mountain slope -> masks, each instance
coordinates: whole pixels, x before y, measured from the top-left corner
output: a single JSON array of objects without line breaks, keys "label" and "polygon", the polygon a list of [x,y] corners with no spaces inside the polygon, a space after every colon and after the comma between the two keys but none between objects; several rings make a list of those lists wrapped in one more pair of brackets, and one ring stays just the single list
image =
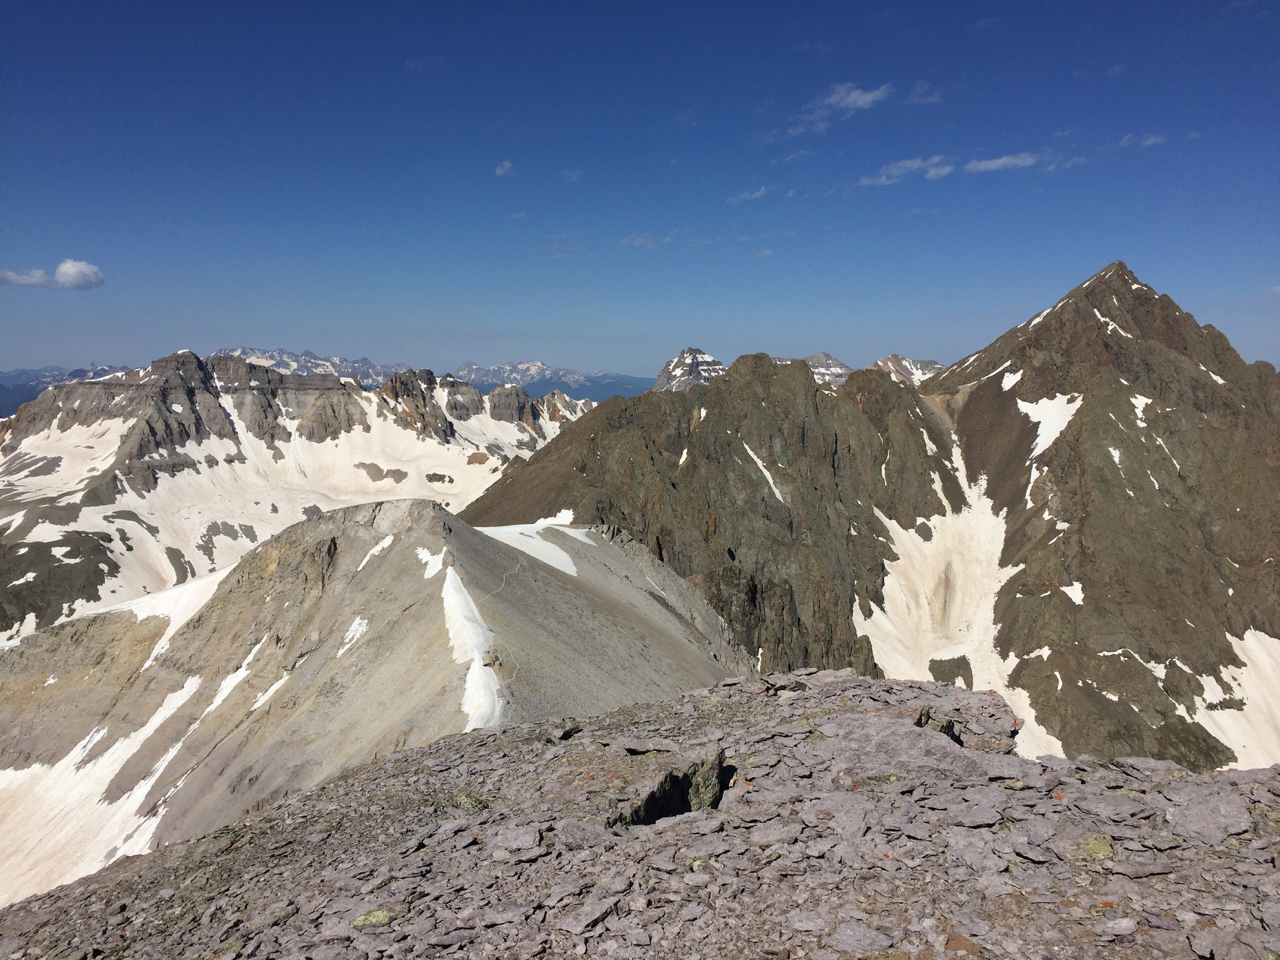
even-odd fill
[{"label": "mountain slope", "polygon": [[[953,418],[967,464],[987,474],[994,507],[1005,514],[1008,530],[1000,561],[1013,572],[1000,594],[999,651],[1049,647],[1047,656],[1025,665],[1017,681],[1030,692],[1038,717],[1076,748],[1128,752],[1191,751],[1214,765],[1234,759],[1251,765],[1280,759],[1280,717],[1268,702],[1280,669],[1280,481],[1280,380],[1269,363],[1245,364],[1218,331],[1195,320],[1116,262],[1077,288],[1055,305],[927,384],[928,398]],[[1211,733],[1222,746],[1207,741],[1195,728]]]},{"label": "mountain slope", "polygon": [[702,590],[744,644],[762,649],[766,668],[849,665],[899,678],[953,680],[1000,691],[1027,721],[1020,751],[1163,756],[1194,767],[1280,762],[1280,716],[1267,695],[1280,667],[1280,382],[1270,364],[1245,365],[1218,331],[1204,327],[1115,263],[1033,319],[928,382],[926,396],[878,371],[858,371],[836,392],[818,388],[805,367],[745,357],[712,383],[601,406],[463,511],[470,522],[518,522],[572,507],[580,520],[605,523],[639,540]]},{"label": "mountain slope", "polygon": [[557,525],[476,531],[431,502],[399,501],[353,507],[300,523],[255,548],[232,569],[120,607],[32,634],[0,658],[0,904],[85,874],[118,857],[207,832],[289,792],[314,786],[355,764],[472,728],[566,714],[588,715],[702,686],[749,669],[749,660],[725,639],[724,627],[695,592],[642,551],[625,551],[588,532]]},{"label": "mountain slope", "polygon": [[232,564],[255,544],[304,517],[330,509],[390,497],[436,499],[457,509],[479,495],[512,459],[529,455],[591,404],[555,394],[535,401],[521,388],[501,388],[484,397],[472,385],[424,371],[396,373],[376,392],[366,392],[354,381],[326,375],[284,375],[230,356],[206,361],[184,352],[155,362],[144,370],[56,387],[0,423],[0,643],[72,615],[145,595]]},{"label": "mountain slope", "polygon": [[637,539],[701,589],[747,649],[762,649],[764,669],[853,665],[868,673],[874,666],[869,645],[857,636],[848,615],[851,603],[882,603],[883,558],[890,555],[884,516],[911,525],[966,503],[962,481],[948,455],[950,440],[939,419],[912,393],[878,372],[856,371],[836,393],[818,385],[806,364],[777,364],[762,354],[744,357],[708,385],[692,384],[687,392],[656,390],[636,399],[608,401],[563,431],[559,440],[504,477],[464,512],[464,519],[479,524],[526,522],[571,508],[580,521],[603,524]]}]

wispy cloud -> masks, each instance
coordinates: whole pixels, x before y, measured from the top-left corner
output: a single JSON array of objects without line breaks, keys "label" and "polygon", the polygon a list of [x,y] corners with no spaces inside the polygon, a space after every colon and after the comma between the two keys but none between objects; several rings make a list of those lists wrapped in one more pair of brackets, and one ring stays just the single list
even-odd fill
[{"label": "wispy cloud", "polygon": [[619,241],[619,246],[641,247],[651,249],[656,248],[656,243],[653,237],[650,233],[633,233]]},{"label": "wispy cloud", "polygon": [[511,214],[510,219],[517,220],[524,219],[526,216],[526,211],[520,211],[515,213]]},{"label": "wispy cloud", "polygon": [[1119,146],[1126,147],[1137,145],[1148,147],[1164,143],[1166,139],[1164,135],[1147,134],[1140,137],[1134,134],[1128,134],[1119,141]]},{"label": "wispy cloud", "polygon": [[566,182],[576,182],[579,178],[581,174],[581,169],[567,170],[561,170],[561,179]]},{"label": "wispy cloud", "polygon": [[771,256],[774,252],[770,249],[761,249],[756,254],[757,257],[762,257]]},{"label": "wispy cloud", "polygon": [[1117,76],[1125,71],[1127,65],[1121,64],[1117,64],[1108,69],[1108,76]]},{"label": "wispy cloud", "polygon": [[725,202],[731,205],[738,205],[744,202],[761,198],[769,192],[769,187],[762,186],[757,191],[745,191],[735,196],[726,198]]},{"label": "wispy cloud", "polygon": [[1037,156],[1026,151],[1018,154],[1008,155],[996,158],[983,160],[972,160],[965,164],[964,171],[970,173],[975,173],[996,171],[1033,166],[1038,162]]},{"label": "wispy cloud", "polygon": [[781,160],[780,163],[792,163],[800,161],[806,157],[814,154],[814,151],[804,150],[800,150],[792,153]]},{"label": "wispy cloud", "polygon": [[924,81],[919,81],[903,101],[904,104],[930,104],[940,102],[941,96],[939,92]]},{"label": "wispy cloud", "polygon": [[75,290],[92,289],[103,285],[104,279],[102,271],[97,267],[84,261],[64,259],[57,267],[52,278],[42,270],[32,269],[23,274],[8,270],[0,270],[0,285],[34,286]]},{"label": "wispy cloud", "polygon": [[859,110],[871,109],[887,99],[895,89],[891,83],[886,83],[873,90],[865,90],[850,83],[832,84],[826,92],[805,106],[803,116],[786,131],[789,136],[798,136],[806,132],[823,133],[830,127],[833,116],[846,120]]},{"label": "wispy cloud", "polygon": [[500,177],[508,174],[513,168],[513,163],[509,160],[504,160],[495,167],[495,176]]},{"label": "wispy cloud", "polygon": [[18,273],[7,270],[0,270],[0,284],[5,285],[38,286],[52,286],[52,280],[43,270],[32,269],[25,273]]},{"label": "wispy cloud", "polygon": [[886,186],[900,182],[910,174],[921,172],[927,180],[935,180],[949,175],[954,169],[954,165],[945,163],[943,155],[936,155],[926,158],[918,157],[898,161],[881,167],[878,175],[860,177],[859,186],[879,185]]}]

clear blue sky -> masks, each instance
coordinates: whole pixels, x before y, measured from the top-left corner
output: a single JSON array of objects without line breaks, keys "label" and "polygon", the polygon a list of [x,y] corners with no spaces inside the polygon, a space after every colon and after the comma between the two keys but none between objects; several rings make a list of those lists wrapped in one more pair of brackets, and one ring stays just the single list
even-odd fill
[{"label": "clear blue sky", "polygon": [[985,344],[1115,258],[1229,336],[1247,359],[1280,360],[1280,0],[1179,3],[600,3],[0,3],[0,287],[0,367],[144,362],[183,347],[280,346],[448,369],[469,358],[485,364],[520,359],[646,375],[693,343],[726,359],[757,350],[795,357],[824,349],[857,366],[890,352],[950,362]]}]

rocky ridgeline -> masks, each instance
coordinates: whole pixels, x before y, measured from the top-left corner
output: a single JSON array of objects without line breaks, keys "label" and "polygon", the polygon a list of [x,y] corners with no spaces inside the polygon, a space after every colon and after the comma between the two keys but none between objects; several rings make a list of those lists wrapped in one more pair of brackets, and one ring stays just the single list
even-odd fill
[{"label": "rocky ridgeline", "polygon": [[550,721],[451,737],[359,769],[195,842],[173,845],[0,912],[0,955],[22,957],[518,957],[584,955],[615,957],[1107,957],[1266,958],[1280,951],[1280,876],[1275,857],[1280,831],[1280,768],[1199,776],[1162,760],[1023,760],[1011,755],[1018,722],[998,697],[933,683],[890,683],[837,671],[804,670],[721,686],[587,720]]}]

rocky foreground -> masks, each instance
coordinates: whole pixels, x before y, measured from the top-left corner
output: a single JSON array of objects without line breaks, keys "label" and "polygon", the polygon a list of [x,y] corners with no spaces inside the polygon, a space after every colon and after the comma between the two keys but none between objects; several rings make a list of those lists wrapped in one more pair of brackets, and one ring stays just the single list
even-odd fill
[{"label": "rocky foreground", "polygon": [[580,721],[552,721],[454,736],[364,767],[195,842],[176,844],[0,911],[0,957],[313,957],[516,957],[584,955],[614,957],[1139,957],[1266,958],[1280,953],[1280,768],[1204,775],[1150,759],[1025,761],[1010,754],[1019,724],[999,697],[933,683],[891,683],[837,671],[804,670],[757,680],[730,680],[711,690]]}]

